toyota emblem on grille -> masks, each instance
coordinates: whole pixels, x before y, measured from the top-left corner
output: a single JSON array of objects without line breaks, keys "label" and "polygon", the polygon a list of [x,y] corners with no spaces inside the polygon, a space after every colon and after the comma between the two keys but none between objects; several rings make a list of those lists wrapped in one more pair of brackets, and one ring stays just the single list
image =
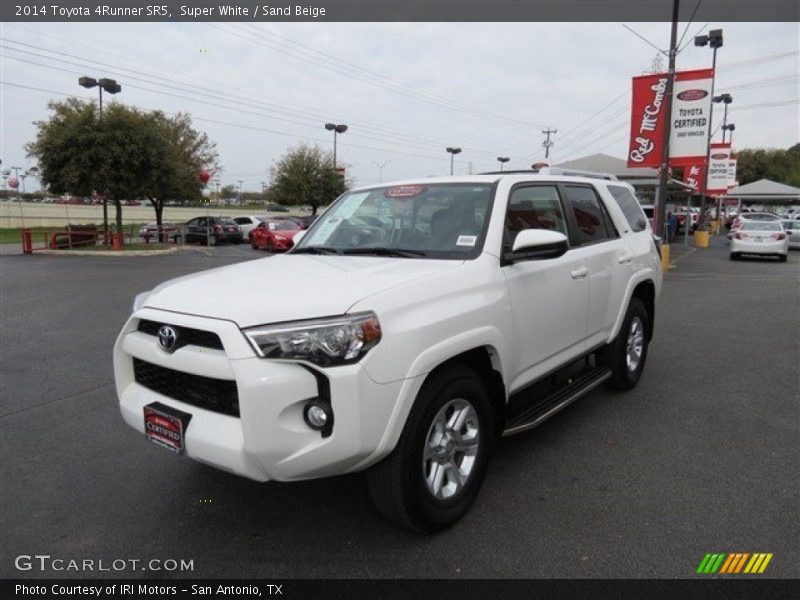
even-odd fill
[{"label": "toyota emblem on grille", "polygon": [[158,338],[161,348],[170,353],[176,349],[177,341],[177,333],[175,329],[168,325],[162,325],[158,331]]}]

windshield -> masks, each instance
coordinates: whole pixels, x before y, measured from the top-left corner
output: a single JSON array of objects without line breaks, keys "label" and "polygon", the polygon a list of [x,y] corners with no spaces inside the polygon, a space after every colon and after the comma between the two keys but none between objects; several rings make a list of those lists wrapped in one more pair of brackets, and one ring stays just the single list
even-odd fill
[{"label": "windshield", "polygon": [[288,230],[294,230],[298,229],[298,223],[291,221],[269,221],[265,224],[269,230],[279,230],[283,231]]},{"label": "windshield", "polygon": [[480,254],[488,222],[494,189],[492,184],[422,184],[389,186],[345,194],[320,217],[294,249],[295,253],[319,251],[327,253],[462,259],[476,257]]},{"label": "windshield", "polygon": [[743,224],[740,230],[747,231],[780,231],[782,228],[780,222],[776,221],[765,221],[761,222],[757,221],[748,221]]}]

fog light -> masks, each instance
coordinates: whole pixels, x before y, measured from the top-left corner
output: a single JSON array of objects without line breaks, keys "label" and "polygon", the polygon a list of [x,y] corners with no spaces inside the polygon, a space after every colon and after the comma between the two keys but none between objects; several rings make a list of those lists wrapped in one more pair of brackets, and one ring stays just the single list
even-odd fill
[{"label": "fog light", "polygon": [[331,420],[330,415],[330,407],[318,401],[311,401],[306,407],[304,413],[304,417],[307,424],[313,429],[322,431],[329,426]]}]

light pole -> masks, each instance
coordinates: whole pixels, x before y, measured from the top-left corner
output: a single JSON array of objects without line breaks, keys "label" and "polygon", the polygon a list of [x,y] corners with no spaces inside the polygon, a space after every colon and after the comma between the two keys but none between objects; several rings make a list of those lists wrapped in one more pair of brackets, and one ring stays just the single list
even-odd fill
[{"label": "light pole", "polygon": [[[87,89],[98,87],[99,93],[99,112],[101,118],[103,111],[103,90],[111,94],[115,94],[121,92],[121,87],[114,79],[103,78],[97,79],[87,76],[83,76],[78,79],[79,85]],[[108,215],[106,190],[103,189],[103,219],[104,241],[106,244],[108,240]]]},{"label": "light pole", "polygon": [[497,157],[497,159],[500,163],[500,171],[502,172],[504,169],[504,164],[508,162],[509,162],[510,158],[508,157]]},{"label": "light pole", "polygon": [[121,92],[121,86],[115,80],[106,78],[97,79],[86,76],[79,77],[78,84],[87,89],[98,87],[99,91],[99,109],[101,116],[103,109],[103,90],[111,94],[115,94]]},{"label": "light pole", "polygon": [[454,170],[454,156],[462,152],[462,148],[452,147],[447,147],[446,150],[451,156],[450,163],[450,174],[452,177]]},{"label": "light pole", "polygon": [[237,204],[241,206],[241,197],[243,180],[238,180],[238,185]]},{"label": "light pole", "polygon": [[725,141],[725,133],[726,131],[730,131],[730,137],[728,141],[731,145],[732,146],[733,131],[735,131],[735,126],[734,122],[729,124],[725,124],[722,128],[723,132],[723,144]]},{"label": "light pole", "polygon": [[387,160],[382,163],[377,163],[379,162],[374,161],[371,163],[378,167],[379,171],[379,182],[381,182],[382,184],[383,178],[382,174],[385,166],[391,163],[391,160]]},{"label": "light pole", "polygon": [[333,131],[333,148],[334,152],[333,157],[333,167],[335,172],[337,165],[337,134],[341,134],[346,132],[349,126],[342,124],[326,123],[324,127],[329,131]]},{"label": "light pole", "polygon": [[711,94],[713,101],[711,104],[708,122],[708,127],[707,148],[703,194],[701,198],[700,225],[703,225],[705,221],[705,207],[707,199],[708,181],[710,170],[710,163],[711,141],[713,114],[713,104],[718,101],[714,95],[714,91],[716,72],[716,58],[718,48],[723,47],[723,33],[722,29],[710,30],[708,35],[700,35],[695,37],[694,42],[695,46],[702,47],[709,45],[712,49],[712,73]]}]

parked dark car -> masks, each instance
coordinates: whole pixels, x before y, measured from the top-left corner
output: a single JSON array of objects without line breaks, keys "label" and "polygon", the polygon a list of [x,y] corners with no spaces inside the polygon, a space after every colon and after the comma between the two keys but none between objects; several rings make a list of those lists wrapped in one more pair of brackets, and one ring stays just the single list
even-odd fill
[{"label": "parked dark car", "polygon": [[289,212],[289,208],[277,203],[269,203],[266,207],[268,211],[277,212]]},{"label": "parked dark car", "polygon": [[197,243],[213,245],[222,242],[229,242],[237,244],[243,242],[243,236],[240,228],[232,219],[225,217],[198,217],[187,222],[184,227],[185,243]]},{"label": "parked dark car", "polygon": [[313,222],[318,218],[310,215],[308,216],[298,216],[286,217],[289,219],[296,222],[300,225],[300,229],[308,229]]}]

